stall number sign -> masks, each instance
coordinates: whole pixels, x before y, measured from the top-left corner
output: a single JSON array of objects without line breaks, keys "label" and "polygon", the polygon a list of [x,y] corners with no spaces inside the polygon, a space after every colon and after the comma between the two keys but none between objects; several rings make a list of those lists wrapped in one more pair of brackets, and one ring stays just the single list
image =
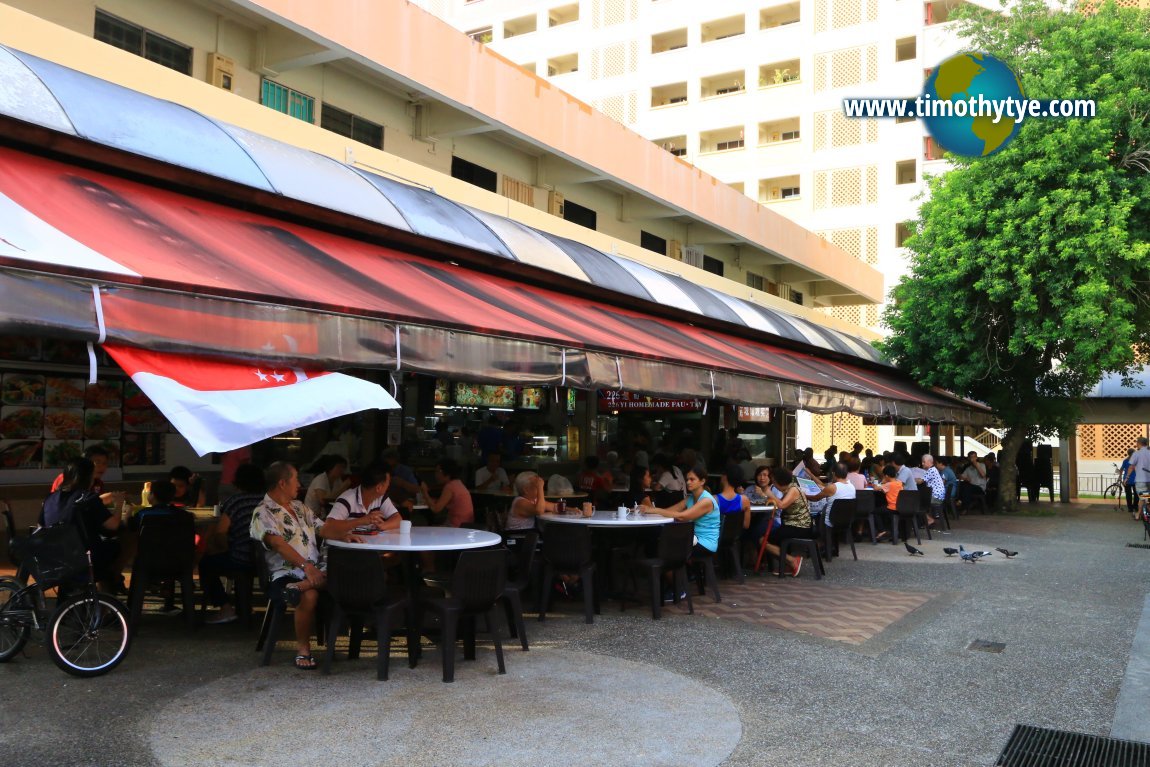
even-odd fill
[{"label": "stall number sign", "polygon": [[624,390],[599,390],[599,412],[623,411],[636,412],[689,412],[702,411],[704,402],[700,399],[695,398],[687,399],[666,399],[648,396]]}]

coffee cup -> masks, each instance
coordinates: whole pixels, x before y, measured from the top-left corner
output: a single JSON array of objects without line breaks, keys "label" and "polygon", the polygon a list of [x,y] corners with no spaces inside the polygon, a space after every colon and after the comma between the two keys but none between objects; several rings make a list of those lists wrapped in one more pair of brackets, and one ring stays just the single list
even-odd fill
[{"label": "coffee cup", "polygon": [[617,518],[622,520],[627,518],[628,512],[627,507],[623,506],[619,506],[617,509]]},{"label": "coffee cup", "polygon": [[401,520],[399,527],[399,531],[400,535],[410,535],[412,528],[412,522],[408,520]]},{"label": "coffee cup", "polygon": [[582,505],[582,512],[584,517],[589,517],[593,515],[593,504],[590,502],[584,502]]}]

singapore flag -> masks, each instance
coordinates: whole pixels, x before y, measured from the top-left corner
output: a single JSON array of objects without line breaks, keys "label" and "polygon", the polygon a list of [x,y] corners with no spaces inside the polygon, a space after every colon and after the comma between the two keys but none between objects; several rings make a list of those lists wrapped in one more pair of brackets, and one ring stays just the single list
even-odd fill
[{"label": "singapore flag", "polygon": [[185,354],[161,353],[105,343],[104,348],[200,455],[231,450],[303,426],[363,410],[399,408],[398,404],[390,394],[376,384],[339,373],[312,371],[253,363],[246,364],[204,359]]}]

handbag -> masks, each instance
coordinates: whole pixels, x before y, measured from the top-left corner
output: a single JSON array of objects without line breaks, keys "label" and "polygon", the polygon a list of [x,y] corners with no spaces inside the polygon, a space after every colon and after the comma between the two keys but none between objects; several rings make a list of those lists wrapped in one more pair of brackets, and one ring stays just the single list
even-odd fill
[{"label": "handbag", "polygon": [[87,579],[89,567],[88,550],[80,530],[75,524],[65,523],[39,529],[30,536],[11,542],[22,562],[27,564],[34,579],[43,588],[49,588],[67,582],[78,580],[82,576]]}]

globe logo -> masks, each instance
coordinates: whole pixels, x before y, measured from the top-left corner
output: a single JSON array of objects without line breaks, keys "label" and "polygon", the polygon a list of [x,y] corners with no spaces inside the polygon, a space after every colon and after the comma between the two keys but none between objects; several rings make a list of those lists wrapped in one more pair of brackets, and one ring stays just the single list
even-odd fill
[{"label": "globe logo", "polygon": [[979,101],[1020,100],[1024,97],[1016,74],[1000,60],[986,53],[968,52],[949,57],[935,68],[924,84],[922,101],[950,101],[951,105],[937,103],[929,104],[929,110],[923,120],[929,132],[941,147],[953,153],[966,156],[983,157],[996,153],[1008,145],[1018,132],[1020,124],[1006,115],[996,123],[992,115],[972,116],[971,106]]}]

